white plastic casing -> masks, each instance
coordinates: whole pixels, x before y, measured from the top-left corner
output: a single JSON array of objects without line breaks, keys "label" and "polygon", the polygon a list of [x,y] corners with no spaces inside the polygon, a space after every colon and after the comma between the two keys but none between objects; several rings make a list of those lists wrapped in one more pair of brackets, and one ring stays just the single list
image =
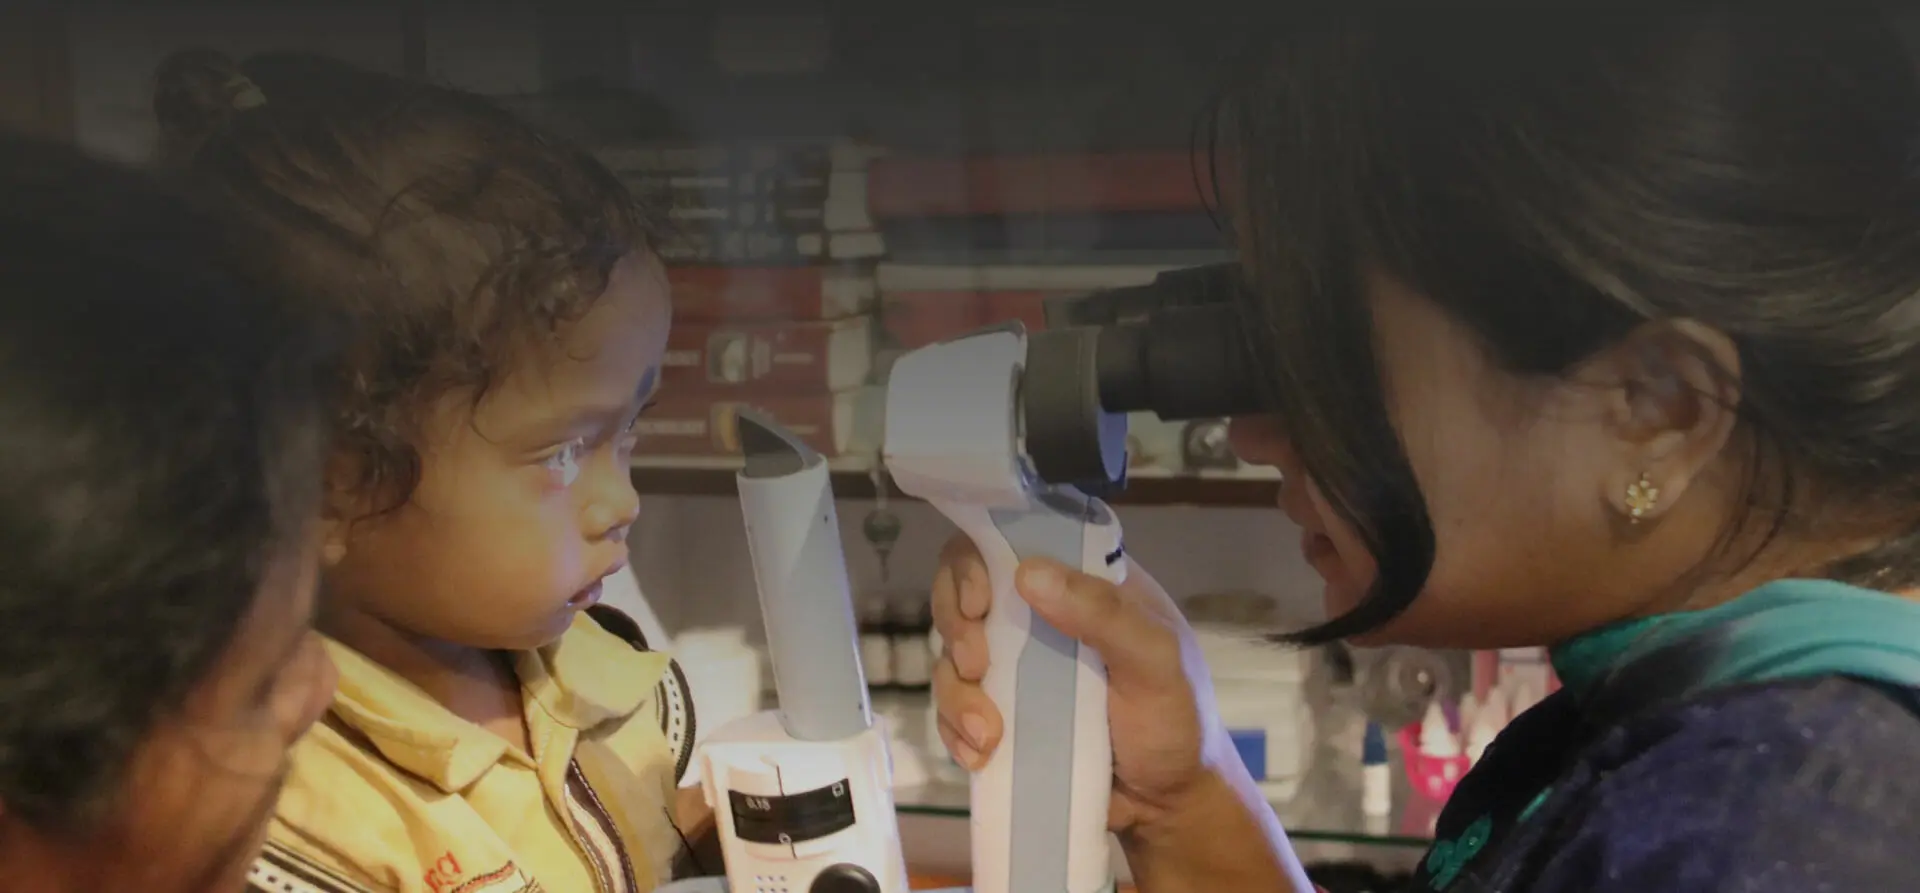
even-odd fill
[{"label": "white plastic casing", "polygon": [[[884,717],[876,717],[869,729],[850,739],[817,742],[792,739],[774,710],[739,719],[716,732],[703,746],[700,758],[705,798],[716,814],[729,887],[735,893],[806,893],[818,874],[839,864],[859,865],[875,875],[881,893],[908,893],[909,887],[892,796],[892,775]],[[743,840],[738,833],[729,790],[748,797],[771,798],[840,786],[851,804],[855,821],[844,829],[825,837],[783,845]]]},{"label": "white plastic casing", "polygon": [[886,418],[885,458],[889,474],[904,492],[929,501],[974,541],[985,560],[994,595],[985,623],[990,661],[982,686],[1001,712],[1004,730],[999,744],[971,781],[972,883],[976,893],[1098,893],[1114,886],[1108,820],[1113,772],[1105,668],[1098,655],[1040,621],[1014,588],[1014,573],[1021,559],[1040,554],[1118,582],[1126,572],[1119,524],[1107,507],[1072,490],[1048,488],[1027,473],[1019,439],[1018,383],[1027,350],[1023,331],[1016,328],[988,331],[911,352],[897,360],[890,371]]},{"label": "white plastic casing", "polygon": [[885,719],[872,715],[858,648],[858,636],[827,469],[823,459],[761,413],[743,409],[739,418],[744,462],[737,479],[779,708],[749,715],[713,731],[699,753],[704,796],[715,811],[729,885],[734,893],[810,893],[825,872],[836,875],[819,889],[909,893],[892,793],[892,770]]}]

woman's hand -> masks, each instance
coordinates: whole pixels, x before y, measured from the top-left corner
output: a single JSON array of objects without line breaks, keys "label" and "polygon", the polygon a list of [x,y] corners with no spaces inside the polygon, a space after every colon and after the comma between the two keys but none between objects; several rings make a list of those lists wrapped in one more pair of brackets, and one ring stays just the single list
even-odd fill
[{"label": "woman's hand", "polygon": [[[1133,565],[1119,586],[1038,558],[1020,566],[1015,584],[1035,612],[1064,634],[1084,642],[1102,656],[1108,669],[1115,784],[1109,827],[1123,833],[1168,812],[1207,775],[1209,739],[1221,739],[1206,671],[1189,628],[1166,592],[1144,571]],[[1003,718],[980,686],[990,658],[983,622],[992,594],[985,565],[970,539],[959,535],[946,546],[931,596],[935,625],[943,641],[943,652],[934,669],[933,680],[942,739],[961,766],[978,770],[1000,741]]]},{"label": "woman's hand", "polygon": [[[1233,749],[1214,705],[1210,681],[1191,630],[1165,591],[1145,571],[1130,563],[1125,582],[1119,585],[1038,558],[1020,565],[1015,587],[1040,618],[1101,654],[1107,670],[1114,779],[1109,825],[1122,839],[1137,888],[1146,893],[1280,893],[1313,891],[1276,818]],[[985,564],[971,541],[960,535],[944,551],[932,594],[935,623],[943,641],[943,653],[934,670],[934,692],[942,740],[962,765],[976,771],[999,743],[1003,718],[979,685],[990,660],[983,623],[993,597]]]}]

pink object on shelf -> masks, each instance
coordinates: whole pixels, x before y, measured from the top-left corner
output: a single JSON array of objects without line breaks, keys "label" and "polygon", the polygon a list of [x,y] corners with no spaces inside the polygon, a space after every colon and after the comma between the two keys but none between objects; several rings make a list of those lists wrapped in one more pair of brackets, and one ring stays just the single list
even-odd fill
[{"label": "pink object on shelf", "polygon": [[1489,692],[1495,687],[1498,681],[1499,669],[1498,652],[1493,650],[1479,650],[1472,653],[1471,674],[1472,692],[1478,702],[1483,703],[1488,699]]},{"label": "pink object on shelf", "polygon": [[1420,723],[1415,723],[1402,728],[1398,734],[1404,766],[1414,792],[1419,796],[1435,803],[1444,803],[1470,767],[1470,758],[1464,753],[1446,757],[1437,757],[1422,752],[1420,745]]}]

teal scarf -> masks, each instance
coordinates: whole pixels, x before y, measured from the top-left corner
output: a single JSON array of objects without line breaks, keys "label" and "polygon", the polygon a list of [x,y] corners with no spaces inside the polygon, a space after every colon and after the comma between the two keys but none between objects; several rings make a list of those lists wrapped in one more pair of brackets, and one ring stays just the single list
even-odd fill
[{"label": "teal scarf", "polygon": [[1920,686],[1920,602],[1832,581],[1791,578],[1770,583],[1717,607],[1618,623],[1586,634],[1550,649],[1551,662],[1563,685],[1578,694],[1592,689],[1617,667],[1652,652],[1690,639],[1708,646],[1699,650],[1704,664],[1688,685],[1691,692],[1727,685],[1837,674],[1908,687]]},{"label": "teal scarf", "polygon": [[[1767,584],[1718,607],[1618,623],[1583,635],[1549,649],[1553,665],[1569,695],[1583,700],[1598,691],[1615,671],[1658,651],[1668,661],[1612,693],[1616,700],[1670,702],[1725,685],[1838,675],[1902,687],[1920,687],[1920,602],[1830,581],[1791,579]],[[1435,842],[1424,863],[1432,891],[1445,891],[1498,832],[1493,815],[1482,815],[1452,838]],[[1548,800],[1552,787],[1541,789],[1513,821],[1524,824]]]}]

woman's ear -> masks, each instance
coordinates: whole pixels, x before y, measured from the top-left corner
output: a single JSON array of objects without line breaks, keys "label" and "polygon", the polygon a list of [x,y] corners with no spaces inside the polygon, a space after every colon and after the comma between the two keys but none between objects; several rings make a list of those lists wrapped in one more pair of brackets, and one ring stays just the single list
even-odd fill
[{"label": "woman's ear", "polygon": [[1723,332],[1687,319],[1643,324],[1596,360],[1610,367],[1608,376],[1615,384],[1608,404],[1609,426],[1615,436],[1619,454],[1616,470],[1607,478],[1603,499],[1629,522],[1651,521],[1665,514],[1705,473],[1731,441],[1737,425],[1741,387],[1741,366],[1737,347]]}]

